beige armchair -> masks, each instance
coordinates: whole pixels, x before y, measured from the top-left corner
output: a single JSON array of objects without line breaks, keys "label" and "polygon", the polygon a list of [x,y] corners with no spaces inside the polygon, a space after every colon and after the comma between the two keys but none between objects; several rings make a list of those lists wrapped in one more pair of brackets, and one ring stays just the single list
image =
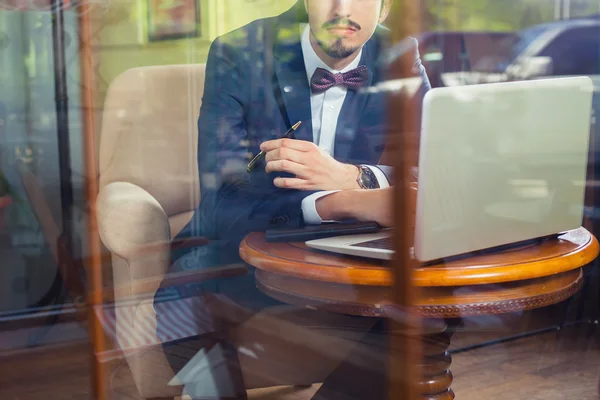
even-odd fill
[{"label": "beige armchair", "polygon": [[[112,82],[105,100],[99,146],[99,192],[97,200],[98,227],[103,244],[111,251],[114,288],[116,342],[124,354],[139,392],[145,398],[176,396],[180,389],[165,386],[172,374],[155,333],[156,325],[153,297],[165,275],[169,265],[171,240],[189,221],[200,199],[197,163],[197,124],[204,84],[205,65],[174,65],[135,68],[125,71]],[[187,277],[169,277],[179,283]]]}]

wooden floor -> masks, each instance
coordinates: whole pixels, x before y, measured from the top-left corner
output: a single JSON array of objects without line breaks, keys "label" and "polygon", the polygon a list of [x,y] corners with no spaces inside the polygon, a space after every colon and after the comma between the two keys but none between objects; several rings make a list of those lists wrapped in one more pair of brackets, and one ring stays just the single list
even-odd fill
[{"label": "wooden floor", "polygon": [[[600,329],[592,325],[570,327],[560,332],[553,332],[459,353],[453,356],[454,389],[458,400],[507,399],[547,400],[560,399],[597,399],[597,380],[600,369]],[[39,349],[0,358],[0,399],[17,400],[91,399],[90,385],[90,358],[87,342],[74,345]],[[310,399],[318,385],[311,388],[299,390],[287,387],[254,390],[251,394],[251,400],[291,400]],[[485,338],[485,333],[461,332],[455,335],[453,349],[473,342],[473,336],[478,336],[480,341]],[[111,392],[111,399],[129,400],[138,398],[133,391],[124,389],[121,381]]]},{"label": "wooden floor", "polygon": [[455,378],[453,387],[458,399],[526,399],[530,400],[587,399],[598,399],[597,379],[600,368],[600,332],[596,329],[594,333],[585,334],[585,330],[570,328],[570,332],[550,333],[453,355],[453,371]]}]

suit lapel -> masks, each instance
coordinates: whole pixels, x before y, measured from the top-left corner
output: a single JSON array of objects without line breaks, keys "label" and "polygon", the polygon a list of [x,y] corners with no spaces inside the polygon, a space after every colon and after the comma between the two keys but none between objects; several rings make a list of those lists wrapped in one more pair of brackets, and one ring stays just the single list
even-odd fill
[{"label": "suit lapel", "polygon": [[[348,90],[339,116],[336,130],[334,154],[336,159],[342,162],[347,162],[353,144],[362,113],[368,98],[368,94],[352,90]],[[368,43],[363,47],[363,51],[359,65],[366,65],[369,69],[369,74],[366,87],[370,87],[373,82],[375,63],[371,56],[373,52]]]},{"label": "suit lapel", "polygon": [[310,89],[306,72],[300,39],[300,30],[297,22],[292,24],[286,24],[279,27],[274,48],[274,67],[276,78],[274,90],[279,92],[275,94],[281,98],[285,111],[290,126],[301,120],[302,125],[295,134],[296,139],[313,141],[311,106],[310,101]]}]

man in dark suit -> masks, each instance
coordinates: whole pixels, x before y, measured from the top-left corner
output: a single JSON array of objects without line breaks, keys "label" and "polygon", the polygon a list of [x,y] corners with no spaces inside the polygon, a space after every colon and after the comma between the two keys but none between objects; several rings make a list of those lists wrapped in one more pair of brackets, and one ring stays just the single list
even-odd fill
[{"label": "man in dark suit", "polygon": [[[390,10],[391,0],[301,0],[288,11],[276,17],[258,20],[216,39],[211,46],[208,57],[203,101],[198,122],[199,136],[198,160],[201,186],[201,203],[190,222],[177,237],[204,236],[212,242],[207,246],[173,253],[173,271],[217,266],[239,262],[238,245],[246,234],[276,226],[298,226],[340,219],[374,220],[389,226],[391,207],[390,168],[377,165],[385,145],[386,117],[385,94],[370,89],[385,81],[385,64],[382,56],[386,46],[387,29],[380,25]],[[256,290],[252,268],[246,277],[208,282],[198,290],[222,295],[253,312],[278,303]],[[409,47],[415,54],[414,73],[422,79],[418,97],[431,87],[420,63],[415,39],[409,39]],[[266,152],[265,162],[250,172],[246,170],[249,160],[261,150]],[[292,139],[280,139],[282,134],[298,121],[302,123]],[[176,372],[182,365],[170,360]],[[168,322],[157,314],[158,324]],[[170,344],[165,344],[165,352],[169,354]]]}]

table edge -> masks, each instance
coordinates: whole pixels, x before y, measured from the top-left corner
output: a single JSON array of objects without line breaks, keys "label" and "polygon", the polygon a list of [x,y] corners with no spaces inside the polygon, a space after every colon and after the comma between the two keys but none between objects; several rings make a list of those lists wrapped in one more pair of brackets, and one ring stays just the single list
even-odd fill
[{"label": "table edge", "polygon": [[[457,268],[425,267],[419,267],[414,270],[413,277],[413,285],[420,287],[445,286],[461,286],[491,284],[539,278],[573,270],[585,266],[594,260],[600,252],[600,246],[596,237],[583,227],[572,231],[583,230],[588,234],[587,242],[570,252],[551,258],[545,258],[522,264]],[[328,267],[324,265],[308,270],[304,266],[303,262],[292,260],[286,260],[286,268],[281,268],[280,262],[274,262],[249,244],[247,235],[240,244],[240,256],[247,263],[261,270],[294,277],[328,282],[358,285],[383,286],[390,286],[393,281],[393,272],[391,268],[371,269],[366,268],[362,271],[358,268],[348,269],[337,267]]]}]

